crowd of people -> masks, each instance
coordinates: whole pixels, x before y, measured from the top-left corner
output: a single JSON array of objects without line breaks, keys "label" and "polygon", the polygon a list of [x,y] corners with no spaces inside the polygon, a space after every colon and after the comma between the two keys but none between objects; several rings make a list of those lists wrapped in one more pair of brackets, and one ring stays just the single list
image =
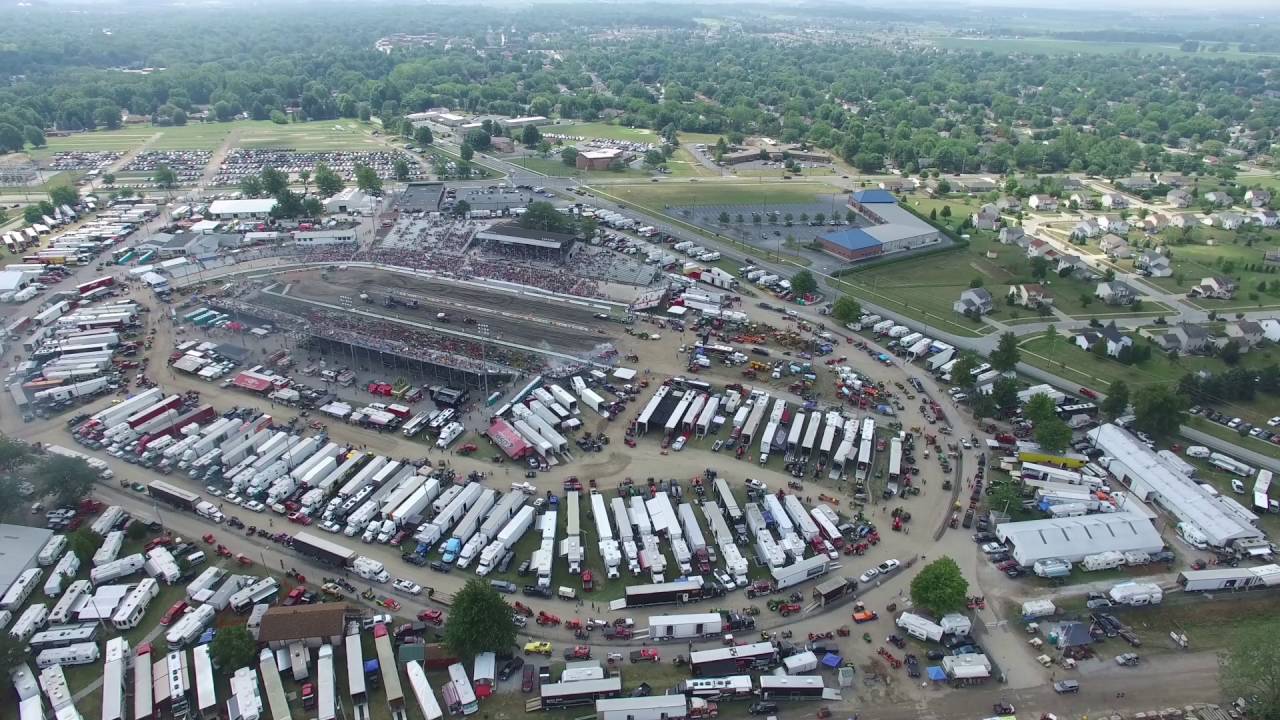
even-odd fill
[{"label": "crowd of people", "polygon": [[459,255],[466,251],[476,233],[483,227],[480,223],[470,220],[458,220],[443,217],[437,214],[430,215],[424,213],[411,216],[403,216],[386,234],[379,244],[384,249],[417,251],[423,253],[438,252]]},{"label": "crowd of people", "polygon": [[425,169],[405,153],[389,151],[300,151],[284,149],[257,149],[235,148],[225,156],[213,181],[213,185],[236,185],[245,177],[259,174],[268,166],[285,173],[292,179],[297,179],[303,170],[314,173],[316,166],[322,163],[349,182],[354,180],[356,165],[364,165],[373,168],[382,179],[393,179],[396,161],[404,160],[408,163],[411,180],[426,178]]}]

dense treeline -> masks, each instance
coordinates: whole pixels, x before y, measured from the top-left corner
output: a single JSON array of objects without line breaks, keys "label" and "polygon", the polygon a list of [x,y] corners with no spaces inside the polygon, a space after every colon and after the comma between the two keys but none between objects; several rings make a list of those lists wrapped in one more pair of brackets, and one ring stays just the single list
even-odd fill
[{"label": "dense treeline", "polygon": [[[34,8],[0,12],[0,65],[18,73],[9,87],[0,89],[0,151],[42,142],[40,128],[75,130],[118,127],[122,110],[151,116],[158,124],[182,124],[199,108],[221,121],[241,115],[284,122],[286,106],[303,119],[393,117],[439,105],[479,113],[551,115],[588,120],[616,114],[622,123],[664,130],[738,135],[761,134],[830,149],[866,171],[892,163],[911,172],[923,164],[944,171],[1082,171],[1118,176],[1139,169],[1199,170],[1200,155],[1226,146],[1233,125],[1252,131],[1265,150],[1280,124],[1280,74],[1275,60],[1101,55],[1036,58],[969,52],[878,47],[851,36],[851,41],[802,42],[743,31],[752,23],[728,23],[714,34],[692,20],[697,8],[582,6],[552,11],[546,7],[507,13],[442,6],[350,10],[320,5],[301,13],[281,8],[228,12],[184,9],[180,15],[62,13]],[[384,55],[372,49],[377,38],[396,32],[448,36],[451,48],[411,48]],[[592,36],[618,29],[642,28],[631,37]],[[145,76],[119,70],[144,67],[166,69]],[[1193,153],[1167,154],[1162,147],[1190,147]],[[502,28],[511,42],[495,48]]]}]

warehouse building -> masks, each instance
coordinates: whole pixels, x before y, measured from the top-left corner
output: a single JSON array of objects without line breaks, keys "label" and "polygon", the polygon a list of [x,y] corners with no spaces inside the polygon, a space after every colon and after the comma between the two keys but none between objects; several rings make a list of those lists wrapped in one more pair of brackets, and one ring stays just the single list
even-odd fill
[{"label": "warehouse building", "polygon": [[819,243],[826,252],[851,262],[915,249],[939,243],[942,237],[939,230],[899,205],[892,193],[884,190],[860,190],[851,195],[848,207],[859,215],[869,225],[822,234],[818,238]]},{"label": "warehouse building", "polygon": [[1183,537],[1202,537],[1208,545],[1225,548],[1240,540],[1259,538],[1264,535],[1238,510],[1238,505],[1225,502],[1228,498],[1212,495],[1192,479],[1166,464],[1158,455],[1120,427],[1107,423],[1087,433],[1090,441],[1110,459],[1107,470],[1122,483],[1128,486],[1136,497],[1146,502],[1152,502],[1177,518]]},{"label": "warehouse building", "polygon": [[0,595],[3,595],[19,576],[27,570],[36,567],[39,554],[54,533],[47,529],[8,524],[2,524],[0,528]]},{"label": "warehouse building", "polygon": [[1156,553],[1163,549],[1164,543],[1159,533],[1146,517],[1126,512],[1028,521],[1003,523],[997,526],[996,533],[1000,541],[1009,546],[1011,557],[1024,567],[1031,566],[1040,560],[1059,559],[1078,563],[1086,556],[1106,552]]},{"label": "warehouse building", "polygon": [[620,148],[606,148],[603,149],[580,150],[576,156],[575,167],[580,170],[609,170],[616,163],[627,163],[630,159],[630,154]]},{"label": "warehouse building", "polygon": [[217,200],[210,204],[208,211],[209,216],[220,220],[241,219],[267,219],[276,205],[276,200],[272,198],[257,199]]}]

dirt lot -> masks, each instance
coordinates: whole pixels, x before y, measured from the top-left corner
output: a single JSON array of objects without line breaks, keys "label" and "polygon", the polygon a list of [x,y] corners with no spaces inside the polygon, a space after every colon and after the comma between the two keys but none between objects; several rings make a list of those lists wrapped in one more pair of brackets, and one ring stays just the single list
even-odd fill
[{"label": "dirt lot", "polygon": [[[584,352],[610,340],[619,326],[593,317],[600,309],[546,300],[540,300],[496,290],[418,278],[391,272],[352,268],[321,280],[318,271],[291,278],[287,294],[301,299],[337,304],[342,296],[356,299],[362,292],[370,295],[380,313],[394,319],[404,319],[457,331],[475,333],[477,326],[463,323],[463,318],[469,317],[489,326],[493,338],[536,347],[545,347],[568,353]],[[383,308],[380,302],[389,289],[419,301],[419,308]],[[452,322],[446,325],[437,323],[435,317],[440,312],[448,313]]]}]

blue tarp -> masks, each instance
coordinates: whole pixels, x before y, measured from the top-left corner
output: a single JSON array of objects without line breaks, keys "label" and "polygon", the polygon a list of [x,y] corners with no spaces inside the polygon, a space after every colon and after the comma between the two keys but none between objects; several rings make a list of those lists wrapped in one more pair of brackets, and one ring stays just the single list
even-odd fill
[{"label": "blue tarp", "polygon": [[821,662],[824,666],[834,669],[839,667],[842,662],[842,657],[833,653],[827,653],[823,658]]},{"label": "blue tarp", "polygon": [[935,666],[931,666],[927,668],[928,678],[932,681],[938,682],[945,681],[947,679],[945,671],[941,667]]}]

